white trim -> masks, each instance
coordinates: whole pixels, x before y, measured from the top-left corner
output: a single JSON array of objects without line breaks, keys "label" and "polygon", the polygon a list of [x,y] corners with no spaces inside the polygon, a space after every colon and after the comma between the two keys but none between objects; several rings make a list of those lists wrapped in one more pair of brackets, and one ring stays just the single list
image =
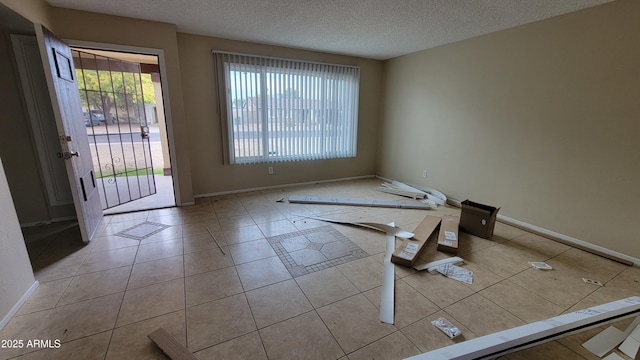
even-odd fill
[{"label": "white trim", "polygon": [[[640,259],[629,256],[579,239],[575,238],[540,227],[500,214],[497,215],[497,220],[501,222],[545,237],[558,242],[611,259],[612,260],[622,262],[629,262],[640,266]],[[451,205],[458,207],[461,207],[461,201],[449,197],[447,202]]]},{"label": "white trim", "polygon": [[0,331],[5,327],[15,314],[19,311],[21,307],[29,298],[35,291],[39,285],[39,281],[35,281],[27,290],[23,295],[7,314],[3,318],[0,322]]},{"label": "white trim", "polygon": [[295,216],[321,221],[339,224],[356,226],[374,230],[385,233],[392,236],[407,239],[413,238],[415,234],[407,231],[405,231],[394,225],[388,225],[380,223],[362,222],[354,222],[331,219],[319,217],[303,214],[295,213],[291,213],[292,216]]},{"label": "white trim", "polygon": [[[392,255],[395,249],[395,235],[387,233],[386,247],[386,251],[384,259],[383,281],[381,294],[379,321],[387,323],[394,324],[394,315],[395,301],[394,297],[395,279],[395,266],[391,261]],[[389,226],[396,226],[393,221]]]},{"label": "white trim", "polygon": [[417,200],[426,198],[427,194],[417,189],[408,189],[402,186],[405,184],[397,183],[402,185],[398,185],[394,182],[392,183],[385,182],[379,186],[376,190],[383,192],[397,195],[411,198]]},{"label": "white trim", "polygon": [[169,81],[167,73],[164,49],[115,44],[69,39],[63,40],[72,47],[87,48],[110,51],[135,53],[153,55],[158,56],[158,64],[160,71],[160,75],[164,109],[165,111],[165,122],[167,129],[167,133],[169,152],[171,165],[175,204],[179,206],[189,205],[181,203],[178,164],[176,157],[176,153],[172,117],[169,88],[168,83]]},{"label": "white trim", "polygon": [[456,207],[461,208],[461,201],[449,197],[447,200],[447,202],[448,204]]},{"label": "white trim", "polygon": [[640,259],[635,258],[585,241],[562,234],[523,222],[519,220],[498,214],[497,219],[503,223],[517,227],[544,236],[553,240],[560,240],[560,242],[572,244],[576,247],[586,250],[591,250],[597,254],[598,254],[612,258],[618,258],[640,265]]},{"label": "white trim", "polygon": [[510,353],[561,338],[565,336],[640,314],[640,297],[635,296],[564,314],[544,320],[497,332],[406,358],[404,360],[455,360],[478,359],[494,359]]},{"label": "white trim", "polygon": [[446,258],[430,262],[415,265],[412,267],[416,270],[421,271],[426,269],[429,273],[436,274],[437,272],[436,268],[441,265],[449,264],[458,265],[462,264],[464,262],[462,258],[455,256],[457,257]]},{"label": "white trim", "polygon": [[393,208],[412,209],[431,210],[433,206],[417,201],[413,202],[409,201],[400,201],[378,200],[367,199],[331,198],[323,197],[299,196],[291,195],[288,200],[290,203],[313,204],[338,205],[353,206],[372,207]]},{"label": "white trim", "polygon": [[323,180],[310,181],[308,182],[292,183],[262,187],[250,188],[235,190],[220,192],[201,194],[194,195],[194,198],[204,198],[208,197],[225,195],[243,193],[255,191],[275,189],[285,188],[294,186],[309,185],[344,181],[353,180],[372,178],[377,177],[374,175],[362,175],[364,176],[359,176],[343,178]]}]

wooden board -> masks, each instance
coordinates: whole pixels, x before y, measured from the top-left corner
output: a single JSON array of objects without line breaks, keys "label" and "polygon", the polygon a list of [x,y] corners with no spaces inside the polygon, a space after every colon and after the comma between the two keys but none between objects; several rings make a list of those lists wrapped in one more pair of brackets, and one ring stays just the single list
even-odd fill
[{"label": "wooden board", "polygon": [[198,359],[181,344],[177,341],[178,340],[162,328],[160,328],[147,336],[171,359],[174,360],[196,360]]}]

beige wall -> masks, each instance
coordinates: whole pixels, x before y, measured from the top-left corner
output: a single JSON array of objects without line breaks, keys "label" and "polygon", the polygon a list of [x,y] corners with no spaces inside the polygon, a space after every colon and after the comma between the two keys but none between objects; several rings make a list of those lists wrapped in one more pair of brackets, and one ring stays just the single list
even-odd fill
[{"label": "beige wall", "polygon": [[[635,224],[640,217],[640,141],[640,1],[620,0],[609,4],[394,59],[385,63],[384,117],[381,135],[379,174],[387,177],[428,184],[460,200],[469,199],[501,207],[504,215],[640,259],[640,248]],[[421,178],[422,169],[428,169],[428,180]]]},{"label": "beige wall", "polygon": [[169,97],[165,99],[165,109],[170,112],[173,131],[174,143],[177,162],[173,164],[178,170],[172,174],[178,177],[180,189],[180,197],[182,203],[194,201],[191,183],[190,161],[188,151],[190,139],[187,133],[187,126],[184,114],[182,83],[180,79],[180,62],[177,45],[175,25],[171,24],[126,18],[60,8],[53,8],[53,14],[55,33],[59,38],[121,45],[163,49],[165,58],[167,75],[163,81],[168,81]]},{"label": "beige wall", "polygon": [[17,13],[34,23],[38,23],[42,24],[49,29],[53,31],[52,7],[43,0],[0,0],[0,2]]},{"label": "beige wall", "polygon": [[[375,174],[375,156],[379,125],[382,72],[382,63],[378,61],[218,39],[214,38],[176,33],[175,25],[92,13],[60,8],[51,8],[54,31],[58,37],[75,40],[163,49],[165,54],[170,95],[170,103],[174,134],[181,196],[183,202],[191,201],[193,194],[205,194],[282,184],[367,175]],[[220,121],[215,104],[216,95],[213,73],[213,62],[211,52],[212,48],[282,57],[289,57],[361,66],[361,90],[359,120],[358,157],[352,159],[270,164],[274,167],[274,175],[267,176],[267,165],[245,166],[235,166],[223,165],[220,131]]]},{"label": "beige wall", "polygon": [[12,198],[9,189],[2,162],[0,159],[0,320],[4,319],[27,291],[35,282],[33,272],[26,249],[25,244],[14,207]]},{"label": "beige wall", "polygon": [[[178,40],[181,64],[185,109],[190,137],[190,148],[194,194],[204,194],[292,183],[359,176],[375,174],[375,152],[379,128],[382,63],[378,61],[264,45],[179,33]],[[221,129],[221,121],[217,107],[217,94],[214,76],[212,49],[235,52],[360,66],[361,72],[358,141],[357,157],[349,159],[252,165],[224,165]],[[274,175],[268,175],[267,166],[274,166]]]}]

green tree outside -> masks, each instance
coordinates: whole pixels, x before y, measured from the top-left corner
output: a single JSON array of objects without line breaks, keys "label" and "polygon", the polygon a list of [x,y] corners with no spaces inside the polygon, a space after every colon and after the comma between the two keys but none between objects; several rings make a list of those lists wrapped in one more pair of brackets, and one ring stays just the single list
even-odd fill
[{"label": "green tree outside", "polygon": [[108,71],[76,69],[76,73],[82,104],[85,109],[102,111],[106,118],[118,116],[119,120],[128,121],[138,121],[143,117],[144,104],[155,104],[155,96],[153,83],[150,74],[140,74],[128,72],[112,72]]}]

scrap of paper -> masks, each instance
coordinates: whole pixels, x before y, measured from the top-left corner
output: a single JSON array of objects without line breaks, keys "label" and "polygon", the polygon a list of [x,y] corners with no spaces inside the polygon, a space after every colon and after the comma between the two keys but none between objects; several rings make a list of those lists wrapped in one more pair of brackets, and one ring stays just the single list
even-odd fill
[{"label": "scrap of paper", "polygon": [[436,270],[443,275],[449,278],[469,284],[473,284],[473,272],[453,264],[447,263],[449,264],[444,264],[437,267]]}]

